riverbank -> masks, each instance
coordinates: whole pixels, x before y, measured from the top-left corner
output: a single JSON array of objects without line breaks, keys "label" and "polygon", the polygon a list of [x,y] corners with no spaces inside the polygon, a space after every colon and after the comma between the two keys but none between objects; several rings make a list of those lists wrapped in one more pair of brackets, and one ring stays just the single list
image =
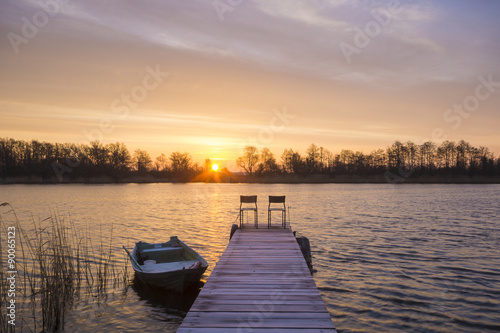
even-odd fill
[{"label": "riverbank", "polygon": [[266,184],[326,184],[330,183],[363,184],[470,184],[500,184],[500,176],[493,177],[479,176],[412,176],[406,177],[394,176],[389,177],[382,175],[364,176],[354,176],[342,175],[333,177],[328,175],[310,175],[306,176],[290,175],[264,176],[254,176],[234,174],[229,177],[222,177],[216,181],[212,179],[208,181],[178,177],[167,178],[148,176],[133,176],[120,178],[105,176],[59,180],[56,178],[26,177],[7,177],[0,180],[0,185],[17,184],[116,184],[139,183],[240,183],[257,184],[261,183]]}]

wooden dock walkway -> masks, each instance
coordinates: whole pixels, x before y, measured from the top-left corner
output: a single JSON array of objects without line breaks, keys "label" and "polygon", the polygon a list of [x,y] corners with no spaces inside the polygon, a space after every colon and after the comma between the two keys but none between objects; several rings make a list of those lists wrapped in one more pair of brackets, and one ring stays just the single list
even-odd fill
[{"label": "wooden dock walkway", "polygon": [[197,333],[254,332],[258,333],[271,332],[337,332],[319,293],[298,245],[290,229],[259,229],[245,228],[237,230],[215,268],[177,332],[182,333]]}]

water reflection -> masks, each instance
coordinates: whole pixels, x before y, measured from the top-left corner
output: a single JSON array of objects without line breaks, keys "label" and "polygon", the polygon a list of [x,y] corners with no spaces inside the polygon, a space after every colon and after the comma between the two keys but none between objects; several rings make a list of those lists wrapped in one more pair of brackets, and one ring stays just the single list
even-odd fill
[{"label": "water reflection", "polygon": [[198,286],[186,289],[183,294],[175,291],[169,290],[143,283],[135,275],[131,285],[132,290],[138,294],[140,300],[146,301],[148,306],[156,307],[170,314],[182,317],[187,313],[194,302],[204,284],[203,282],[200,282]]},{"label": "water reflection", "polygon": [[[132,248],[136,241],[158,242],[176,234],[208,260],[210,266],[202,279],[207,279],[228,243],[231,226],[238,214],[240,195],[258,195],[259,221],[266,221],[267,195],[286,195],[291,209],[292,228],[309,238],[312,247],[315,281],[339,332],[478,332],[499,331],[500,295],[500,257],[497,252],[500,245],[500,185],[407,185],[390,187],[386,185],[312,184],[279,185],[253,184],[129,184],[125,185],[4,186],[0,188],[3,200],[12,203],[21,220],[31,222],[31,213],[42,219],[50,214],[49,208],[71,216],[74,226],[86,230],[90,225],[94,232],[89,235],[97,244],[113,228],[112,258],[118,268],[130,264],[121,246]],[[111,292],[105,304],[88,306],[68,317],[69,327],[77,327],[89,331],[152,331],[175,332],[194,296],[178,299],[172,296],[144,290],[135,286],[125,292],[119,291]]]}]

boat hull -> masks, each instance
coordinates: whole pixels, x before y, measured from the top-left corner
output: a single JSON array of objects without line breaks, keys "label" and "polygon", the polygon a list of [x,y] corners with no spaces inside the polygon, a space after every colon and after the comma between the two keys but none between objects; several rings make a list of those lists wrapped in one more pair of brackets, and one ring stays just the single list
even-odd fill
[{"label": "boat hull", "polygon": [[132,252],[131,262],[137,278],[142,282],[151,285],[179,292],[184,292],[187,288],[198,286],[201,277],[207,269],[208,265],[207,261],[193,249],[175,237],[176,247],[171,246],[171,242],[155,244],[150,244],[141,242],[137,243]]},{"label": "boat hull", "polygon": [[207,268],[206,266],[194,269],[187,269],[170,272],[152,273],[144,272],[134,269],[136,276],[141,282],[166,289],[182,292],[191,287],[196,287]]}]

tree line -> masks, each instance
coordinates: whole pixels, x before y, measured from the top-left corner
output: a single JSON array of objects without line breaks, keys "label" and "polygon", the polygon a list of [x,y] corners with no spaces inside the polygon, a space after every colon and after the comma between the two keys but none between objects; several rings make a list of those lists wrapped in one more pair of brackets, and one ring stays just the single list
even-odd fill
[{"label": "tree line", "polygon": [[[445,141],[438,145],[430,141],[419,145],[410,141],[405,143],[397,141],[384,149],[376,149],[369,153],[344,149],[335,154],[323,147],[311,144],[303,154],[291,148],[285,149],[278,158],[267,148],[259,149],[253,146],[244,147],[242,156],[237,158],[236,165],[246,174],[253,177],[268,177],[284,175],[293,175],[304,176],[320,174],[332,177],[344,175],[357,176],[382,175],[387,172],[421,176],[479,176],[496,177],[500,176],[500,158],[494,156],[487,147],[474,147],[463,139],[457,142]],[[124,180],[132,176],[144,176],[160,179],[187,181],[218,181],[239,180],[226,169],[219,172],[220,177],[213,177],[211,171],[211,162],[208,158],[203,164],[195,163],[188,152],[174,152],[167,156],[163,154],[153,159],[146,150],[138,149],[131,153],[123,143],[104,144],[98,141],[94,141],[87,144],[61,143],[52,143],[35,140],[28,141],[9,138],[0,138],[0,178],[36,177],[49,180],[68,181],[104,176],[114,181]]]},{"label": "tree line", "polygon": [[500,158],[495,158],[494,154],[486,147],[475,147],[463,140],[457,142],[446,140],[439,145],[429,141],[419,145],[409,141],[405,143],[396,141],[385,149],[377,149],[367,154],[362,152],[344,149],[339,153],[335,154],[323,147],[311,144],[303,154],[291,148],[285,149],[278,160],[268,148],[264,148],[260,151],[254,146],[246,146],[243,153],[236,161],[237,165],[249,175],[265,175],[292,174],[304,176],[313,174],[367,176],[378,175],[388,172],[392,172],[409,175],[428,176],[500,176]]},{"label": "tree line", "polygon": [[146,175],[171,178],[179,177],[183,179],[203,172],[203,167],[193,162],[190,154],[185,152],[174,152],[168,156],[161,154],[154,161],[146,150],[137,149],[131,154],[124,143],[116,143],[104,144],[98,141],[93,141],[88,144],[58,143],[41,142],[37,140],[26,141],[9,138],[0,138],[0,177],[4,179],[8,177],[39,177],[43,179],[50,179],[55,178],[68,180],[106,176],[114,180],[118,180],[134,175]]}]

